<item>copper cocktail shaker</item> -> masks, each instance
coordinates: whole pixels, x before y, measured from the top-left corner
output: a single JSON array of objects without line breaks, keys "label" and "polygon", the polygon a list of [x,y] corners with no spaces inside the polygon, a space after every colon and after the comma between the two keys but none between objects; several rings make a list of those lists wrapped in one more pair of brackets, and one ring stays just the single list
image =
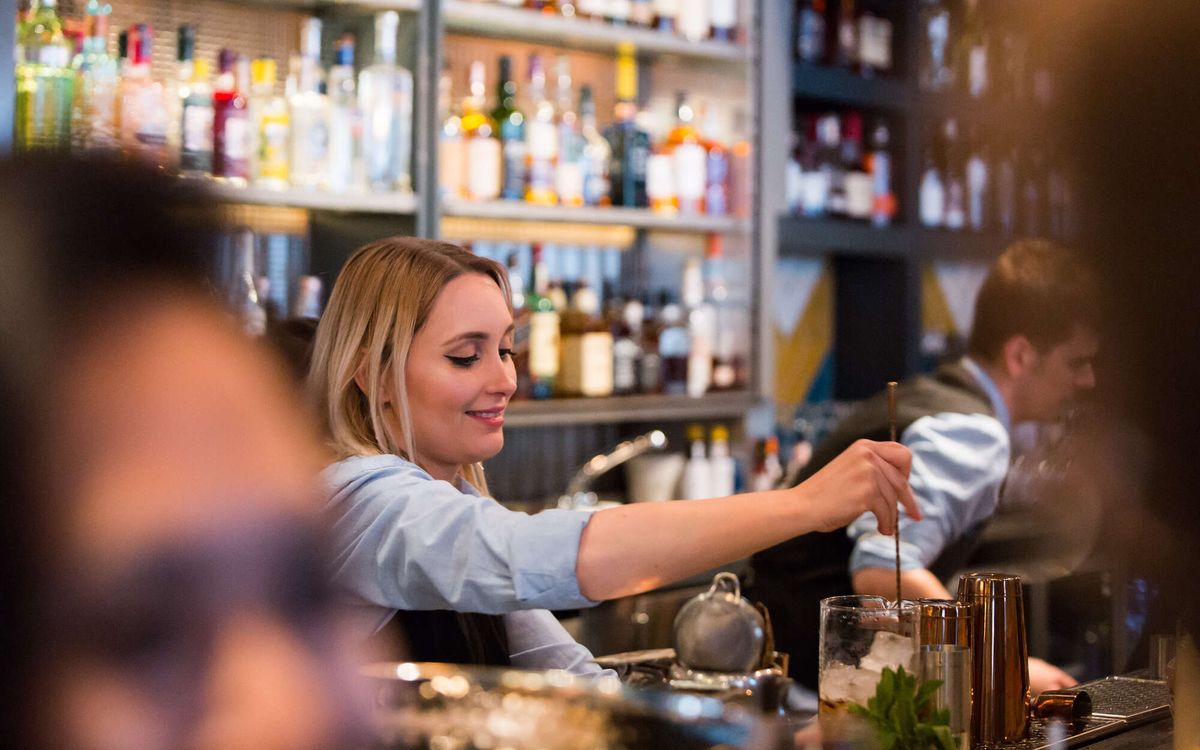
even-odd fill
[{"label": "copper cocktail shaker", "polygon": [[973,686],[972,737],[977,745],[1014,742],[1024,738],[1027,730],[1029,689],[1027,640],[1020,577],[1012,575],[993,573],[977,573],[962,576],[959,586],[959,601],[972,607]]}]

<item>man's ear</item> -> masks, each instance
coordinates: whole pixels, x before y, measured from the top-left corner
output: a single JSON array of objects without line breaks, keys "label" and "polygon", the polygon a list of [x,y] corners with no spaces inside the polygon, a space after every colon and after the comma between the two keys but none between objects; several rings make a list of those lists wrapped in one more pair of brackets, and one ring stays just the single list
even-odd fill
[{"label": "man's ear", "polygon": [[1006,373],[1011,378],[1016,378],[1030,371],[1036,364],[1038,351],[1031,341],[1023,334],[1018,334],[1009,338],[1005,343],[1002,350],[1002,357]]}]

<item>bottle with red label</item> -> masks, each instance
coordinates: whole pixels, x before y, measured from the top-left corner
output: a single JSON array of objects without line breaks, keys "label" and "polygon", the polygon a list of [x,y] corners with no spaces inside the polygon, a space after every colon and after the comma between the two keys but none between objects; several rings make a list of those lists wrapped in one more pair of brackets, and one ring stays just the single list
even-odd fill
[{"label": "bottle with red label", "polygon": [[232,50],[222,49],[218,56],[218,66],[219,72],[213,96],[213,176],[240,185],[247,184],[250,172],[251,140],[252,134],[248,99],[245,94],[246,79],[241,68],[247,67]]}]

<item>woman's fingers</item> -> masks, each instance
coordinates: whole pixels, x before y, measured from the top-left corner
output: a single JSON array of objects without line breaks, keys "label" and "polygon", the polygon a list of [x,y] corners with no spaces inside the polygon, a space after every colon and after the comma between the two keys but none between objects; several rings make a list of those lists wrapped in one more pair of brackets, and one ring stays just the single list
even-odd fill
[{"label": "woman's fingers", "polygon": [[887,476],[886,463],[876,455],[871,454],[870,460],[874,467],[872,475],[876,488],[876,496],[872,504],[872,511],[877,519],[877,526],[880,532],[887,535],[894,534],[898,496],[896,488]]},{"label": "woman's fingers", "polygon": [[880,442],[867,445],[879,460],[877,467],[895,489],[899,504],[903,506],[912,520],[921,520],[923,515],[908,483],[908,478],[911,467],[911,451],[900,443]]}]

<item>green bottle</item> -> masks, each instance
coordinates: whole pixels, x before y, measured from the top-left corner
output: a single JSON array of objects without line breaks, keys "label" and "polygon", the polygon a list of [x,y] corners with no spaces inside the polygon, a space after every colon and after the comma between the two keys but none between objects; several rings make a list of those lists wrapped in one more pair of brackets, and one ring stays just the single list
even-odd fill
[{"label": "green bottle", "polygon": [[34,0],[29,17],[19,31],[17,46],[14,146],[17,151],[69,148],[75,75],[72,65],[73,44],[64,36],[56,0]]}]

